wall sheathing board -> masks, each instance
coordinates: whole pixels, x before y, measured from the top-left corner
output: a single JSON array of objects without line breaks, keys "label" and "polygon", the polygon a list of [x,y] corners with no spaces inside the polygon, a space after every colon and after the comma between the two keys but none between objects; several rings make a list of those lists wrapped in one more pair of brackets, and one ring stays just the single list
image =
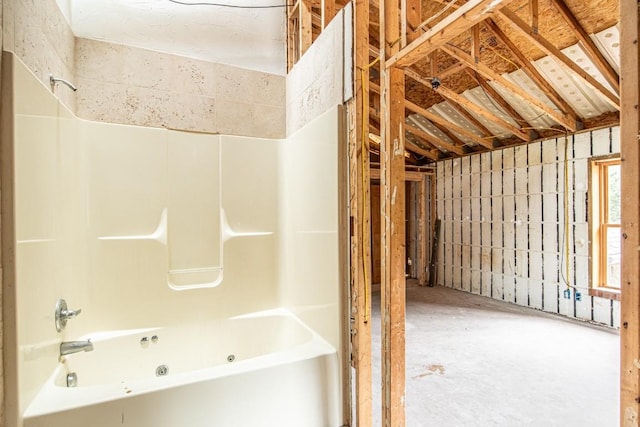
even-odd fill
[{"label": "wall sheathing board", "polygon": [[[589,158],[619,153],[619,128],[615,127],[569,136],[560,135],[550,140],[442,161],[437,164],[437,215],[443,222],[438,284],[549,312],[618,327],[619,323],[619,302],[588,295],[590,269],[588,209]],[[566,173],[568,227],[565,226],[565,169]],[[565,255],[565,241],[569,248],[569,256]],[[567,288],[572,297],[565,298]],[[580,299],[575,298],[576,291],[582,295]]]}]

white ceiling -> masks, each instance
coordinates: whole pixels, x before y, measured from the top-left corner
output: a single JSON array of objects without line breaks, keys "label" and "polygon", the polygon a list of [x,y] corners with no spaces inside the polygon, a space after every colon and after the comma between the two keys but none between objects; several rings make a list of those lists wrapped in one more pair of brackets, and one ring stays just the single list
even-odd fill
[{"label": "white ceiling", "polygon": [[[166,0],[56,0],[70,23],[73,31],[76,36],[143,48],[278,74],[286,74],[285,29],[285,8],[250,9],[213,6],[179,5]],[[284,0],[181,0],[185,2],[213,2],[234,5],[283,5]]]}]

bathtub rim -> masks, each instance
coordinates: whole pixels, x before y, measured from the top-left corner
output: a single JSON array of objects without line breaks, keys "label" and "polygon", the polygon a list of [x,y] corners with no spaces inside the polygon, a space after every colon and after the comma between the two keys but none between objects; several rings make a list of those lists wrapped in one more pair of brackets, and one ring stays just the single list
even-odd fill
[{"label": "bathtub rim", "polygon": [[[65,368],[64,364],[61,360],[20,417],[24,420],[112,401],[120,400],[177,387],[187,386],[196,383],[270,368],[323,356],[334,355],[338,358],[338,351],[317,333],[310,328],[288,309],[277,308],[253,313],[248,313],[219,320],[232,320],[281,316],[289,318],[310,333],[310,339],[304,343],[275,352],[232,363],[183,372],[172,375],[137,380],[131,383],[115,383],[69,388],[56,385],[56,380]],[[151,327],[122,330],[104,331],[83,335],[82,339],[97,336],[102,341],[143,332],[147,332],[161,329],[164,327]]]}]

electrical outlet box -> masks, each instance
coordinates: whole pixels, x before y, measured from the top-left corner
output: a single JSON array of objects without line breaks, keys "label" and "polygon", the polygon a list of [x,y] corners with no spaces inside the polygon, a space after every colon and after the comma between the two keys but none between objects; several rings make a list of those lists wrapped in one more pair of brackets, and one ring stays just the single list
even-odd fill
[{"label": "electrical outlet box", "polygon": [[577,301],[581,301],[582,298],[581,293],[582,292],[576,291],[575,292],[575,300]]},{"label": "electrical outlet box", "polygon": [[564,290],[563,294],[565,299],[570,299],[571,297],[571,290],[569,289],[565,289],[567,290]]}]

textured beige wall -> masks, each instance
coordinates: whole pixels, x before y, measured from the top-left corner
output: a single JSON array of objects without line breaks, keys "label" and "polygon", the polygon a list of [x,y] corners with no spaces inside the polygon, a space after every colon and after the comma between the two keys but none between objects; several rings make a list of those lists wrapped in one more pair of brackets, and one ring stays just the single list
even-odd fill
[{"label": "textured beige wall", "polygon": [[235,135],[274,138],[284,137],[285,131],[285,77],[281,76],[126,46],[86,39],[78,38],[76,42],[76,72],[78,88],[77,112],[80,117],[99,121]]},{"label": "textured beige wall", "polygon": [[[55,0],[3,0],[3,50],[11,51],[25,63],[43,83],[49,85],[49,73],[74,82],[74,52],[75,38],[66,20],[60,11]],[[65,87],[61,87],[55,91],[66,106],[75,111],[75,93]]]},{"label": "textured beige wall", "polygon": [[344,8],[323,31],[289,73],[286,80],[287,136],[291,135],[330,109],[343,103],[344,93],[344,86],[345,62],[344,58],[346,30]]}]

